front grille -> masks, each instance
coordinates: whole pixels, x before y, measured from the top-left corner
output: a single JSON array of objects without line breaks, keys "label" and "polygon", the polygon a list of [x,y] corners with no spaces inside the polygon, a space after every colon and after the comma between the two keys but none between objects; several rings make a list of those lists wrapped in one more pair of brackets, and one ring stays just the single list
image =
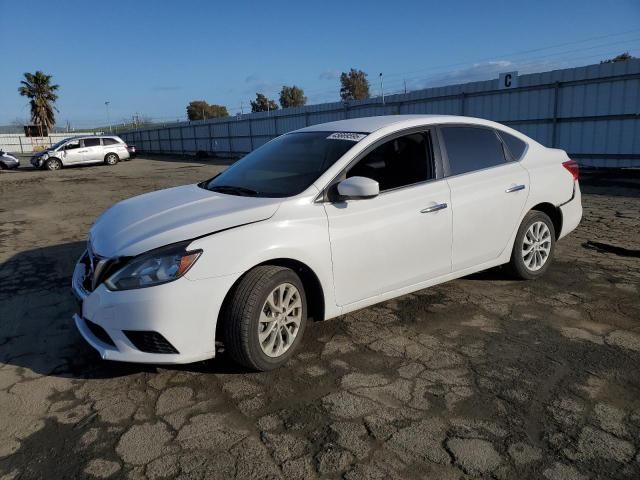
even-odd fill
[{"label": "front grille", "polygon": [[115,347],[115,344],[111,338],[105,330],[100,326],[86,319],[84,319],[87,326],[94,336],[98,339],[104,343],[113,347]]},{"label": "front grille", "polygon": [[85,275],[82,281],[82,286],[87,292],[91,292],[105,280],[119,269],[128,259],[128,257],[124,257],[109,259],[98,255],[92,251],[90,243],[88,241],[87,249],[79,261],[85,266]]},{"label": "front grille", "polygon": [[160,333],[153,331],[135,331],[125,330],[123,332],[135,347],[139,350],[146,353],[167,354],[177,354],[179,353],[176,348],[165,339]]}]

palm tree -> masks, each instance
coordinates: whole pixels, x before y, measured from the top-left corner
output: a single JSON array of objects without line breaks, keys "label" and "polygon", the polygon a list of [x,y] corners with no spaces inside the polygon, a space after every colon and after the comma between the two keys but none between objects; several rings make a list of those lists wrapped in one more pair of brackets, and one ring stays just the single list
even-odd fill
[{"label": "palm tree", "polygon": [[21,80],[21,85],[18,90],[21,96],[27,96],[30,100],[31,116],[31,120],[34,124],[51,129],[55,123],[55,119],[54,110],[58,111],[54,104],[59,97],[55,92],[59,89],[59,85],[51,85],[52,76],[44,74],[42,71],[36,71],[35,74],[28,73],[24,73],[25,80]]}]

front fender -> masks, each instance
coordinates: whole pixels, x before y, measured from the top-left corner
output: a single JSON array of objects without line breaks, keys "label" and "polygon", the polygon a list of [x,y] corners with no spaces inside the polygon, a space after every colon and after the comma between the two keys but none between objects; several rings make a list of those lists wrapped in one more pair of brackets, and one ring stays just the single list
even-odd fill
[{"label": "front fender", "polygon": [[267,220],[231,229],[198,239],[189,245],[189,249],[202,249],[203,253],[201,257],[186,275],[188,279],[196,280],[222,276],[239,276],[256,266],[277,259],[291,259],[304,264],[315,273],[324,291],[326,319],[335,315],[337,310],[333,286],[333,277],[327,219],[321,204],[308,204],[298,212],[305,211],[304,217],[295,217],[296,208],[282,207],[275,216]]}]

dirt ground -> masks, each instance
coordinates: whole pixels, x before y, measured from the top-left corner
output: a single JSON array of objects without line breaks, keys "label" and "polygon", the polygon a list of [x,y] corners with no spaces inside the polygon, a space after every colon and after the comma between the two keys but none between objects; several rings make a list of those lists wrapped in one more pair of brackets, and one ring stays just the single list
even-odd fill
[{"label": "dirt ground", "polygon": [[583,183],[585,216],[580,228],[559,243],[555,260],[546,277],[536,282],[511,281],[499,269],[461,279],[332,320],[309,325],[300,351],[286,367],[270,373],[248,373],[238,369],[222,355],[215,360],[173,369],[103,362],[76,332],[70,318],[77,308],[69,289],[70,277],[92,221],[114,202],[140,193],[209,178],[226,164],[165,159],[138,159],[112,167],[100,166],[68,169],[52,173],[27,169],[0,173],[0,478],[154,478],[215,479],[251,478],[442,479],[474,478],[567,480],[640,478],[640,179],[637,174],[592,175]]}]

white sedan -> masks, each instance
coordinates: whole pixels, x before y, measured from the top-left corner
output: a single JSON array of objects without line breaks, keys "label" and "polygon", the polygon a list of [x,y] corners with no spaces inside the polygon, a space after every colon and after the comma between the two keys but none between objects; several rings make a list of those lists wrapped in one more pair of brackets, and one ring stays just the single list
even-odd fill
[{"label": "white sedan", "polygon": [[515,130],[488,120],[453,116],[406,115],[351,119],[311,126],[281,136],[260,147],[217,176],[200,184],[177,187],[138,196],[118,203],[99,217],[90,231],[87,249],[76,265],[71,286],[82,307],[74,319],[81,334],[105,359],[149,363],[187,363],[214,357],[221,342],[234,360],[251,369],[268,370],[284,364],[299,346],[308,319],[323,320],[505,263],[516,278],[535,279],[546,273],[551,264],[556,242],[578,226],[582,213],[577,164],[562,150],[547,148]]}]

